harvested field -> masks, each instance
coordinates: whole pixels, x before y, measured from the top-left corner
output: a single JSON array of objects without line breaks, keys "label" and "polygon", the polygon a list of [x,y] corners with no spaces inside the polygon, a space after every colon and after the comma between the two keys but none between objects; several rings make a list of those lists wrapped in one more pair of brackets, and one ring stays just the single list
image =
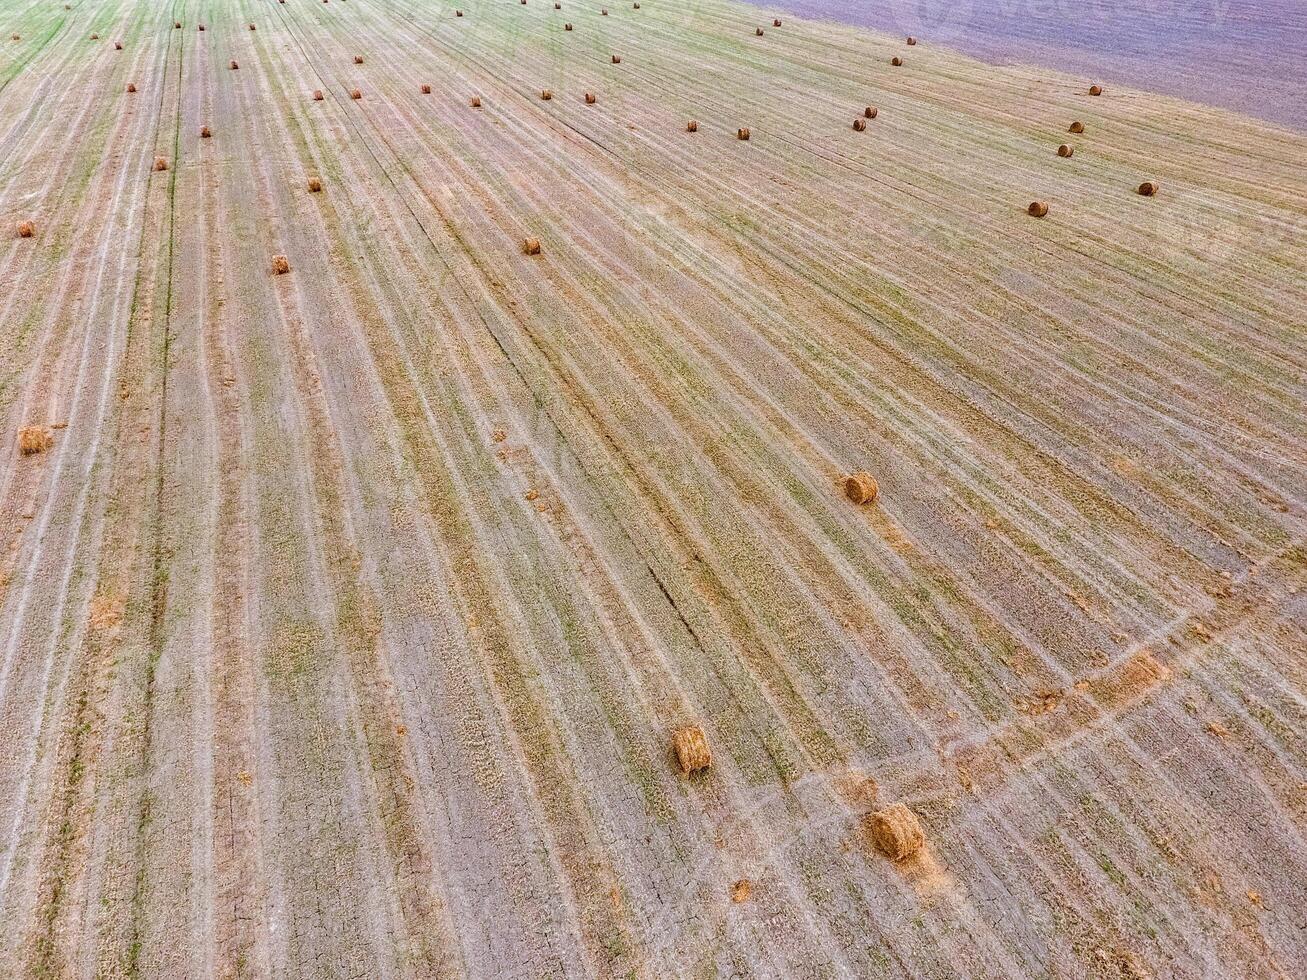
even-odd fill
[{"label": "harvested field", "polygon": [[[370,0],[180,0],[172,5],[16,0],[1,13],[0,145],[0,701],[0,977],[1291,976],[1307,975],[1307,414],[1306,137],[1231,113],[1131,89],[1116,76],[985,65],[936,45],[923,29],[904,68],[905,29],[883,34],[795,18],[755,36],[776,11],[720,0],[565,2]],[[1072,158],[1056,155],[1072,121],[1084,121]],[[51,430],[38,453],[20,448],[30,426]]]}]

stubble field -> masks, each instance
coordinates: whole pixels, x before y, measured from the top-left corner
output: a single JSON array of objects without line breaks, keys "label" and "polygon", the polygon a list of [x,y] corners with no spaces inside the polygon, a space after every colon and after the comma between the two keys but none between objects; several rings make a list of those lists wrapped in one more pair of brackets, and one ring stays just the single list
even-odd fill
[{"label": "stubble field", "polygon": [[[933,46],[713,0],[565,1],[268,0],[3,0],[0,20],[0,977],[795,976],[1300,976],[1307,972],[1307,479],[1306,137],[1219,110],[1032,68],[992,67]],[[864,816],[899,801],[921,818],[927,849],[897,864],[871,846]],[[680,775],[669,734],[699,723],[714,752],[710,770]],[[855,469],[876,475],[880,499],[856,507],[840,484]],[[20,428],[51,427],[50,448],[21,456]]]}]

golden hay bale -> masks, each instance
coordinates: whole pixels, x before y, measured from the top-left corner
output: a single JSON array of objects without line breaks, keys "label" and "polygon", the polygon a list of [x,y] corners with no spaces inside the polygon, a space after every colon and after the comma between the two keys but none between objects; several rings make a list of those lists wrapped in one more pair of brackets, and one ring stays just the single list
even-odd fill
[{"label": "golden hay bale", "polygon": [[205,25],[201,24],[199,25],[198,26],[198,31],[203,32],[207,29],[206,28]]},{"label": "golden hay bale", "polygon": [[97,33],[93,33],[90,35],[90,39],[94,41],[95,40],[99,40],[99,34]]},{"label": "golden hay bale", "polygon": [[1047,215],[1049,207],[1046,202],[1038,201],[1032,201],[1027,208],[1027,213],[1033,216],[1042,218]]},{"label": "golden hay bale", "polygon": [[175,21],[174,23],[174,27],[175,29],[179,29],[183,26],[181,21]]},{"label": "golden hay bale", "polygon": [[747,879],[739,879],[731,885],[730,896],[732,903],[736,904],[740,904],[749,900],[752,892],[752,883]]},{"label": "golden hay bale", "polygon": [[633,9],[640,9],[640,3],[636,1],[633,5]]},{"label": "golden hay bale", "polygon": [[541,91],[540,96],[541,101],[548,101],[552,100],[552,92],[546,89]]},{"label": "golden hay bale", "polygon": [[1154,196],[1160,191],[1160,186],[1158,182],[1154,181],[1145,181],[1138,186],[1137,191],[1140,196]]},{"label": "golden hay bale", "polygon": [[240,67],[236,60],[230,60],[230,70],[236,70]]},{"label": "golden hay bale", "polygon": [[902,66],[903,62],[902,58],[898,56],[894,56],[891,60],[891,65],[897,67]]},{"label": "golden hay bale", "polygon": [[1084,132],[1084,123],[1078,120],[1071,123],[1068,131],[1073,134],[1079,134]]},{"label": "golden hay bale", "polygon": [[682,772],[688,775],[696,771],[710,767],[711,763],[711,753],[706,736],[701,727],[696,725],[688,725],[677,728],[673,733],[673,749]]},{"label": "golden hay bale", "polygon": [[255,31],[256,29],[256,25],[252,23],[251,22],[248,26],[249,31]]},{"label": "golden hay bale", "polygon": [[355,65],[363,64],[365,59],[360,55],[355,55],[353,60]]},{"label": "golden hay bale", "polygon": [[136,86],[132,83],[128,83],[126,87],[126,92],[130,94],[136,92]]},{"label": "golden hay bale", "polygon": [[18,236],[22,238],[29,238],[34,237],[35,229],[33,222],[29,221],[21,221],[18,226]]},{"label": "golden hay bale", "polygon": [[211,133],[210,128],[207,126],[202,126],[200,130],[200,138],[211,138]]},{"label": "golden hay bale", "polygon": [[892,861],[901,861],[919,852],[925,843],[925,836],[917,816],[904,804],[900,802],[870,814],[866,819],[866,826],[874,845]]},{"label": "golden hay bale", "polygon": [[875,119],[878,115],[878,108],[873,106],[867,106],[864,111],[864,115],[866,119]]},{"label": "golden hay bale", "polygon": [[613,54],[611,60],[611,64],[621,64],[621,59],[619,55]]},{"label": "golden hay bale", "polygon": [[463,13],[460,9],[456,9],[455,12],[455,16],[460,18],[463,17]]},{"label": "golden hay bale", "polygon": [[853,129],[858,132],[862,132],[866,130],[866,122],[865,118],[856,118],[853,122]]},{"label": "golden hay bale", "polygon": [[764,36],[764,31],[762,27],[757,27],[755,31],[755,36],[760,36],[758,37]]},{"label": "golden hay bale", "polygon": [[1058,148],[1057,153],[1059,157],[1065,158],[1069,158],[1073,156],[1074,150],[1069,144],[1061,144]]},{"label": "golden hay bale", "polygon": [[470,106],[474,108],[481,108],[482,104],[481,100],[479,96],[473,96],[470,101]]},{"label": "golden hay bale", "polygon": [[561,3],[555,2],[554,5],[554,9],[557,10],[561,10]]},{"label": "golden hay bale", "polygon": [[26,426],[20,428],[18,434],[20,455],[25,456],[34,455],[51,449],[53,445],[53,433],[48,427],[40,426]]},{"label": "golden hay bale", "polygon": [[569,32],[573,30],[573,26],[570,22],[564,24],[564,30]]},{"label": "golden hay bale", "polygon": [[163,157],[156,157],[153,166],[153,170],[157,172],[168,171],[168,161]]},{"label": "golden hay bale", "polygon": [[350,94],[351,99],[356,100],[362,99],[362,92],[358,89],[353,89]]},{"label": "golden hay bale", "polygon": [[1094,96],[1100,96],[1102,93],[1102,87],[1096,84],[1090,86],[1089,91],[1089,95]]},{"label": "golden hay bale", "polygon": [[122,50],[123,46],[121,42],[115,42],[115,50]]},{"label": "golden hay bale", "polygon": [[21,39],[19,35],[15,33],[11,36],[11,40],[15,41],[19,41]]},{"label": "golden hay bale", "polygon": [[601,8],[601,16],[607,16],[609,11],[605,8]]},{"label": "golden hay bale", "polygon": [[597,100],[597,96],[593,93],[587,92],[584,97],[585,104],[590,105],[596,104]]},{"label": "golden hay bale", "polygon": [[846,477],[844,485],[845,493],[849,500],[860,505],[874,502],[878,495],[878,483],[872,475],[864,471],[857,471]]},{"label": "golden hay bale", "polygon": [[687,132],[694,133],[698,131],[698,123],[696,120],[692,120],[687,123],[686,130]]},{"label": "golden hay bale", "polygon": [[314,101],[322,101],[324,97],[322,90],[314,90],[312,97]]},{"label": "golden hay bale", "polygon": [[906,40],[906,44],[910,46],[915,46],[917,43],[917,39],[913,36],[907,36]]},{"label": "golden hay bale", "polygon": [[541,255],[541,244],[539,240],[534,238],[526,238],[523,242],[523,253],[529,256]]},{"label": "golden hay bale", "polygon": [[314,193],[320,192],[322,188],[321,180],[317,177],[310,177],[307,181],[307,188],[309,192]]},{"label": "golden hay bale", "polygon": [[431,94],[432,89],[430,84],[423,83],[420,88],[421,94]]},{"label": "golden hay bale", "polygon": [[782,27],[782,21],[778,18],[773,20],[773,27]]},{"label": "golden hay bale", "polygon": [[286,255],[274,255],[272,261],[272,270],[274,275],[283,275],[290,272],[290,266]]},{"label": "golden hay bale", "polygon": [[737,129],[737,139],[740,141],[749,141],[751,138],[751,132],[749,128],[745,127]]}]

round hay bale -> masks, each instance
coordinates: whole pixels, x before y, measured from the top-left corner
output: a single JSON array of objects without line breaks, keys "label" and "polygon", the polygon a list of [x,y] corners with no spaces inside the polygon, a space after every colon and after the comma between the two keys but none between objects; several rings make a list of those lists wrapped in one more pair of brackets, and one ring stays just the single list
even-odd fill
[{"label": "round hay bale", "polygon": [[175,21],[174,23],[174,27],[175,29],[179,29],[183,26],[181,21]]},{"label": "round hay bale", "polygon": [[1156,196],[1160,189],[1159,183],[1155,181],[1145,181],[1138,186],[1137,191],[1140,196]]},{"label": "round hay bale", "polygon": [[29,221],[21,221],[18,226],[17,233],[20,238],[30,238],[34,237],[35,229],[33,222]]},{"label": "round hay bale", "polygon": [[249,31],[255,31],[256,29],[256,25],[252,23],[251,22],[248,26]]},{"label": "round hay bale", "polygon": [[239,63],[235,60],[230,60],[230,69],[235,70],[239,69]]},{"label": "round hay bale", "polygon": [[601,8],[601,16],[608,16],[608,10],[605,8]]},{"label": "round hay bale", "polygon": [[633,5],[633,9],[637,9],[636,10],[640,9],[640,3],[636,1]]},{"label": "round hay bale", "polygon": [[585,105],[595,105],[597,101],[597,97],[594,93],[588,92],[584,96]]},{"label": "round hay bale", "polygon": [[200,137],[206,139],[211,137],[210,127],[206,126],[202,126],[200,130]]},{"label": "round hay bale", "polygon": [[692,133],[696,133],[698,130],[698,123],[696,120],[692,120],[687,123],[686,127],[686,131]]},{"label": "round hay bale", "polygon": [[1074,148],[1067,144],[1062,144],[1058,147],[1057,154],[1058,156],[1064,158],[1069,158],[1074,155]]},{"label": "round hay bale", "polygon": [[479,96],[473,96],[470,101],[470,106],[473,108],[481,108],[482,104]]},{"label": "round hay bale", "polygon": [[134,83],[128,83],[126,87],[126,92],[130,94],[136,92],[136,88]]},{"label": "round hay bale", "polygon": [[541,254],[541,244],[539,240],[534,238],[526,238],[523,242],[523,253],[529,256],[536,256]]},{"label": "round hay bale", "polygon": [[99,34],[97,33],[93,33],[90,35],[90,39],[94,41],[99,39]]},{"label": "round hay bale", "polygon": [[573,26],[570,22],[564,24],[564,30],[569,32],[573,30]]},{"label": "round hay bale", "polygon": [[561,3],[555,2],[554,5],[554,9],[557,10],[561,10]]},{"label": "round hay bale", "polygon": [[203,33],[206,29],[205,25],[201,24],[199,25],[198,26],[198,31]]},{"label": "round hay bale", "polygon": [[314,101],[322,101],[324,97],[322,90],[314,90],[312,97]]},{"label": "round hay bale", "polygon": [[1041,218],[1047,215],[1049,208],[1047,202],[1037,201],[1032,201],[1027,208],[1027,212],[1032,216]]},{"label": "round hay bale", "polygon": [[272,270],[274,275],[282,275],[290,273],[290,265],[286,256],[278,254],[273,256],[272,263]]},{"label": "round hay bale", "polygon": [[762,27],[757,27],[755,30],[755,36],[759,37],[764,36],[764,31]]},{"label": "round hay bale", "polygon": [[621,59],[619,55],[614,54],[611,59],[611,63],[615,65],[621,63]]},{"label": "round hay bale", "polygon": [[858,132],[862,132],[866,130],[866,118],[856,118],[853,122],[853,129]]},{"label": "round hay bale", "polygon": [[168,171],[168,161],[163,157],[156,157],[153,166],[153,170],[157,172]]},{"label": "round hay bale", "polygon": [[21,40],[20,35],[16,34],[12,34],[11,39],[13,41],[17,41]]},{"label": "round hay bale", "polygon": [[355,55],[353,60],[354,64],[359,65],[363,64],[365,59],[360,55]]},{"label": "round hay bale", "polygon": [[893,56],[891,60],[891,65],[897,67],[903,65],[903,61],[901,57],[897,56]]},{"label": "round hay bale", "polygon": [[871,503],[875,501],[878,495],[878,484],[876,480],[870,473],[863,471],[858,471],[847,476],[844,483],[846,497],[854,503],[860,505]]},{"label": "round hay bale", "polygon": [[49,427],[41,426],[24,426],[19,429],[18,436],[18,448],[21,456],[28,456],[37,454],[47,451],[53,447],[53,433]]},{"label": "round hay bale", "polygon": [[310,177],[307,182],[307,190],[312,193],[319,193],[322,189],[321,180],[317,177]]},{"label": "round hay bale", "polygon": [[1076,120],[1071,123],[1068,131],[1073,134],[1080,134],[1084,132],[1084,126],[1083,122]]},{"label": "round hay bale", "polygon": [[1103,90],[1101,86],[1095,84],[1091,85],[1088,91],[1090,96],[1100,96]]},{"label": "round hay bale", "polygon": [[875,119],[878,115],[878,108],[873,106],[867,106],[864,111],[864,117],[867,119]]},{"label": "round hay bale", "polygon": [[548,101],[552,100],[552,92],[546,89],[541,91],[540,96],[541,101]]},{"label": "round hay bale", "polygon": [[778,28],[782,26],[782,21],[778,18],[773,20],[773,26]]},{"label": "round hay bale", "polygon": [[114,49],[120,51],[124,48],[121,42],[115,42]]},{"label": "round hay bale", "polygon": [[353,89],[350,94],[352,100],[362,100],[362,94],[359,89]]},{"label": "round hay bale", "polygon": [[463,13],[461,10],[457,9],[455,11],[455,16],[460,18],[463,17]]},{"label": "round hay bale", "polygon": [[915,46],[917,43],[917,39],[913,36],[907,36],[906,40],[906,44],[910,46]]},{"label": "round hay bale", "polygon": [[925,844],[925,836],[917,816],[904,804],[900,802],[870,814],[866,819],[866,827],[874,845],[893,862],[902,861],[918,853]]},{"label": "round hay bale", "polygon": [[688,725],[675,728],[672,737],[672,747],[681,771],[687,775],[711,766],[712,755],[706,736],[702,728],[697,725]]},{"label": "round hay bale", "polygon": [[421,94],[427,95],[431,94],[432,90],[431,85],[424,82],[420,87]]},{"label": "round hay bale", "polygon": [[751,138],[750,128],[744,127],[737,130],[737,139],[740,141],[749,141]]}]

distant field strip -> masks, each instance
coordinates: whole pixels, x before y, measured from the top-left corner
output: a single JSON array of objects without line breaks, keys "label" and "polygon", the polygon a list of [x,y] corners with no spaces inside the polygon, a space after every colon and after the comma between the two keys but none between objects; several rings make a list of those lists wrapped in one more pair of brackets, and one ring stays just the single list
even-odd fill
[{"label": "distant field strip", "polygon": [[[934,46],[713,0],[560,0],[172,0],[0,3],[0,977],[1302,976],[1307,969],[1307,137],[1219,110],[1032,68],[988,66]],[[861,818],[900,800],[921,818],[927,852],[896,866],[872,848]],[[702,724],[714,754],[709,771],[681,776],[669,740],[682,724]],[[862,469],[880,482],[874,506],[847,501],[841,480]],[[53,448],[20,456],[23,426],[51,426]]]}]

